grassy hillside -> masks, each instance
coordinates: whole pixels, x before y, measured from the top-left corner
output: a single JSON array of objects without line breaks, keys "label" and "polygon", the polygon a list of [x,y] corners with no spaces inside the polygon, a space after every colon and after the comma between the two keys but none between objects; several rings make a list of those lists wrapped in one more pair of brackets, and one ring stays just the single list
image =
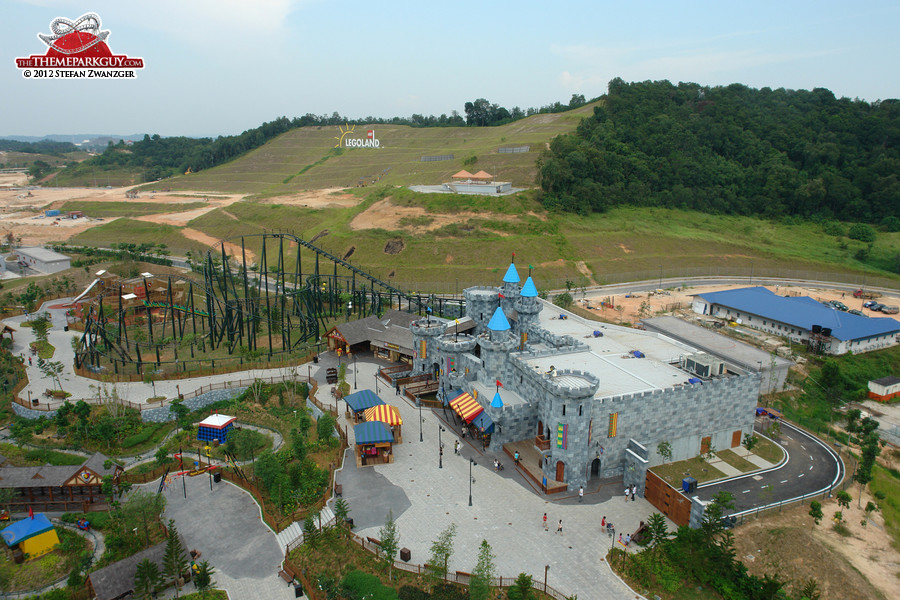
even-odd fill
[{"label": "grassy hillside", "polygon": [[181,212],[201,208],[207,205],[202,202],[166,203],[142,202],[137,201],[105,202],[81,201],[68,201],[58,208],[62,211],[83,211],[88,216],[95,218],[105,218],[121,216],[135,217],[154,214]]},{"label": "grassy hillside", "polygon": [[[898,286],[900,277],[889,272],[900,253],[900,233],[880,232],[870,251],[864,243],[824,234],[821,226],[812,222],[781,223],[749,217],[706,215],[689,211],[655,208],[621,208],[602,215],[581,216],[545,211],[529,192],[501,198],[416,193],[400,188],[358,190],[361,201],[356,207],[318,209],[248,201],[232,204],[225,210],[215,210],[189,222],[189,227],[221,240],[271,230],[290,231],[307,241],[324,232],[315,244],[409,290],[450,292],[470,285],[494,282],[502,275],[514,251],[519,265],[533,265],[539,288],[562,288],[568,279],[576,285],[714,274],[838,279],[857,284]],[[121,219],[78,235],[71,242],[107,245],[110,241],[165,242],[174,253],[202,250],[204,246],[183,236],[177,228]],[[364,222],[375,204],[385,201],[392,203],[386,210],[397,218],[376,229],[353,230],[348,223],[362,213]],[[385,253],[386,243],[399,240],[405,248],[398,254]],[[312,254],[301,251],[304,273],[312,270]],[[287,266],[292,269],[296,248],[285,248]],[[246,248],[259,254],[259,241],[249,239]],[[268,247],[270,260],[274,261],[278,250]],[[861,250],[869,251],[864,263],[859,257]]]},{"label": "grassy hillside", "polygon": [[[518,186],[533,186],[536,156],[554,136],[574,130],[582,118],[592,114],[594,103],[565,113],[535,115],[500,127],[413,128],[406,126],[356,126],[350,137],[365,138],[367,129],[373,129],[382,146],[378,149],[344,148],[338,153],[334,147],[340,134],[339,127],[306,127],[290,131],[263,146],[232,162],[193,174],[174,177],[146,186],[150,189],[183,189],[251,193],[269,196],[292,193],[299,190],[335,187],[355,187],[360,180],[381,177],[379,183],[389,185],[434,184],[448,180],[450,175],[465,167],[472,172],[483,169]],[[517,154],[499,154],[498,147],[530,144],[530,152]],[[422,162],[420,157],[453,154],[453,161]],[[474,164],[464,165],[463,160],[472,157],[478,158]]]}]

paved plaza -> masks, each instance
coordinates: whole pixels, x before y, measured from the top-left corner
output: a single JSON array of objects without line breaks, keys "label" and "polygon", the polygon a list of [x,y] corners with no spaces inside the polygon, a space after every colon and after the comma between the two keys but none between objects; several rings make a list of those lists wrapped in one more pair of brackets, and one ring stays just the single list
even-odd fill
[{"label": "paved plaza", "polygon": [[[654,510],[645,500],[625,501],[621,483],[592,482],[580,504],[575,490],[554,496],[552,501],[537,493],[505,455],[484,454],[465,439],[461,456],[452,451],[459,430],[451,412],[422,410],[423,442],[419,442],[419,410],[374,377],[377,369],[390,363],[359,356],[346,372],[351,388],[376,390],[385,401],[399,409],[403,418],[403,443],[395,448],[395,463],[357,469],[350,449],[336,480],[343,485],[358,535],[376,537],[391,509],[399,528],[401,546],[411,549],[413,563],[427,563],[431,542],[452,522],[458,527],[450,569],[472,572],[482,538],[492,545],[498,575],[513,577],[524,571],[542,582],[545,566],[549,565],[548,584],[568,595],[577,594],[581,600],[634,598],[636,594],[616,578],[602,559],[613,541],[599,526],[604,515],[615,524],[617,532],[633,532]],[[205,478],[188,478],[188,501],[173,487],[165,492],[169,503],[166,516],[172,516],[190,546],[200,549],[216,570],[219,587],[227,589],[232,599],[293,597],[293,591],[276,575],[281,558],[275,536],[260,520],[258,508],[249,495],[222,481],[211,491]],[[96,397],[96,381],[74,375],[71,339],[81,333],[63,331],[64,309],[50,308],[67,302],[63,299],[49,303],[53,324],[49,340],[57,349],[54,359],[64,362],[63,386],[75,399]],[[189,393],[201,386],[250,378],[286,375],[287,369],[266,369],[175,381],[156,381],[156,394],[174,397],[178,391]],[[325,353],[318,364],[298,368],[301,376],[309,372],[322,385],[317,398],[327,405],[332,402],[325,380],[325,369],[338,363],[334,353]],[[146,383],[117,383],[119,396],[133,402],[144,402],[153,392]],[[20,325],[24,315],[3,321],[16,328],[14,354],[26,354],[34,333]],[[51,384],[35,365],[28,368],[29,385],[20,395],[38,397]],[[443,468],[438,468],[438,424],[445,426]],[[341,402],[339,424],[347,427],[352,447],[353,430]],[[472,466],[472,507],[468,506],[470,457],[479,464]],[[506,466],[497,474],[492,467],[495,456]],[[550,530],[545,530],[541,518],[546,511]],[[563,534],[555,533],[559,519],[563,521]]]}]

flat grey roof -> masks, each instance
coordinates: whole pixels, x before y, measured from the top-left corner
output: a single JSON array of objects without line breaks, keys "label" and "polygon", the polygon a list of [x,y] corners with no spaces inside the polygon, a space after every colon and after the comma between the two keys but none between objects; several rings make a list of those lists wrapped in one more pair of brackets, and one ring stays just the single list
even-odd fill
[{"label": "flat grey roof", "polygon": [[[662,316],[641,320],[645,327],[649,330],[661,333],[698,348],[723,359],[727,362],[756,371],[761,361],[763,367],[771,366],[773,354],[694,324],[685,321],[673,316]],[[776,367],[792,364],[790,360],[781,357],[775,356]]]},{"label": "flat grey roof", "polygon": [[[598,376],[600,383],[594,398],[603,398],[669,388],[687,382],[693,375],[683,370],[678,365],[682,357],[697,352],[696,348],[653,332],[644,331],[588,320],[562,310],[556,306],[542,300],[543,308],[539,315],[540,326],[557,336],[571,336],[576,342],[586,345],[587,349],[567,353],[538,346],[539,355],[531,355],[527,352],[517,355],[533,368],[542,373],[549,371],[552,365],[559,370],[581,370]],[[639,350],[646,358],[635,358],[632,353]],[[593,337],[593,331],[602,331],[603,337]],[[565,314],[567,319],[559,319],[559,314]]]},{"label": "flat grey roof", "polygon": [[16,252],[32,258],[46,263],[51,262],[67,261],[71,258],[67,256],[49,249],[41,247],[24,247],[16,249]]}]

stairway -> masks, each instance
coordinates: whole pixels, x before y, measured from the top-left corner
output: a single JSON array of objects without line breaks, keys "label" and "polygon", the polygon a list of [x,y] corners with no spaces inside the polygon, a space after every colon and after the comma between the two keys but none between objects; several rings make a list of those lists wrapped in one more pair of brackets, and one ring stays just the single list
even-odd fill
[{"label": "stairway", "polygon": [[[295,521],[282,531],[276,535],[276,539],[283,554],[286,550],[287,546],[292,543],[296,546],[303,537],[303,526],[302,522]],[[335,516],[331,508],[326,505],[321,511],[315,520],[317,528],[321,529],[332,525],[335,519]]]}]

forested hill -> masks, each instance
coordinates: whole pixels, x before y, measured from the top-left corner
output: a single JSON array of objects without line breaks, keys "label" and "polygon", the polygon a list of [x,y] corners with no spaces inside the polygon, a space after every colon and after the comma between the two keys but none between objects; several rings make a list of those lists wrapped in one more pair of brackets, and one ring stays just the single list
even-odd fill
[{"label": "forested hill", "polygon": [[672,84],[668,81],[629,83],[616,79],[610,82],[604,104],[595,108],[594,116],[584,120],[574,134],[556,137],[538,165],[544,206],[583,213],[600,212],[614,205],[649,205],[685,208],[711,212],[776,217],[789,215],[877,223],[900,212],[900,100],[888,100],[872,103],[836,97],[828,90],[753,89],[737,84],[721,87],[706,87],[691,83]]}]

